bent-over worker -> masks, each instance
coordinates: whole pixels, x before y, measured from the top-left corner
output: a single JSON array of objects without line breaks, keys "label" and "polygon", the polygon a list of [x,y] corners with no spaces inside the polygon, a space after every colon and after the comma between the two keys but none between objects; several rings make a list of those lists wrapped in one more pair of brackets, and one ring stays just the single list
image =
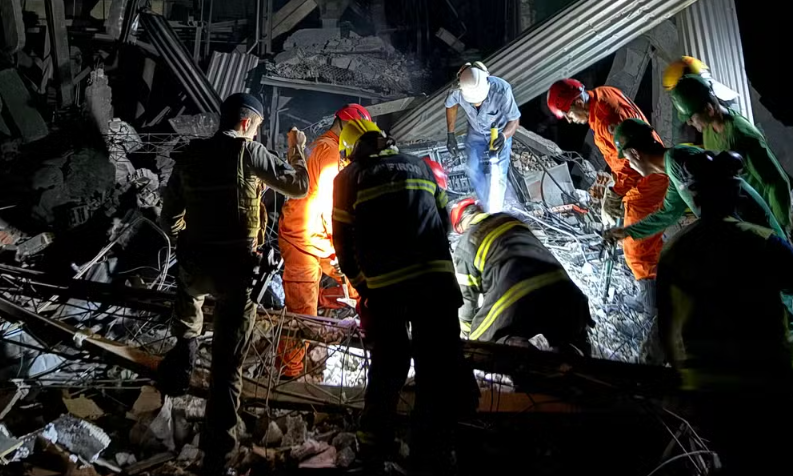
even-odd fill
[{"label": "bent-over worker", "polygon": [[[559,262],[532,233],[523,222],[505,213],[486,214],[471,197],[458,202],[452,209],[451,217],[454,230],[462,234],[454,254],[454,260],[457,278],[462,290],[463,304],[459,311],[460,327],[470,339],[528,347],[528,340],[539,334],[543,335],[551,346],[566,352],[575,350],[587,356],[590,352],[586,329],[592,325],[587,298],[571,280]],[[480,294],[484,298],[479,306]]]}]

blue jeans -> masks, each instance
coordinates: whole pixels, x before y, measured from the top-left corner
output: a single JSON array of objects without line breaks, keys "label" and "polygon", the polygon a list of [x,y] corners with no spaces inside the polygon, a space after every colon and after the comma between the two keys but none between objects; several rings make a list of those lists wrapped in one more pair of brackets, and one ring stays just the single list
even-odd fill
[{"label": "blue jeans", "polygon": [[[484,166],[489,159],[489,138],[469,132],[465,145],[468,156],[467,170],[468,178],[473,186],[478,199],[483,209],[489,213],[496,213],[502,210],[507,187],[507,179],[511,153],[512,138],[508,138],[498,156],[496,164],[490,164],[490,172],[485,173]],[[496,176],[491,175],[492,170],[496,170]],[[496,186],[491,188],[491,182]]]}]

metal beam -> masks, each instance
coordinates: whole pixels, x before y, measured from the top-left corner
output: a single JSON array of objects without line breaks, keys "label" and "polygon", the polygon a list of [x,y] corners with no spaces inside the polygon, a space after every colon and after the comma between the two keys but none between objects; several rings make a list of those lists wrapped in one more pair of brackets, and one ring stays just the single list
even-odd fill
[{"label": "metal beam", "polygon": [[[292,0],[285,5],[272,16],[272,21],[266,30],[264,35],[265,41],[270,41],[290,31],[301,21],[317,7],[315,0]],[[272,34],[269,33],[268,29],[272,29]]]},{"label": "metal beam", "polygon": [[[487,59],[485,63],[493,74],[511,83],[516,102],[520,105],[546,93],[551,84],[557,80],[571,76],[609,55],[632,40],[694,3],[697,0],[578,0],[547,21],[531,29]],[[426,101],[396,121],[390,132],[393,136],[402,141],[443,137],[445,132],[445,114],[444,101],[452,82],[435,93]]]},{"label": "metal beam", "polygon": [[60,107],[67,107],[72,105],[74,101],[73,86],[73,78],[69,47],[64,4],[63,0],[45,0],[45,6],[47,17],[47,25],[51,47],[51,53],[53,60],[58,101]]},{"label": "metal beam", "polygon": [[338,85],[314,82],[298,79],[281,78],[270,76],[263,76],[261,80],[261,84],[271,86],[300,90],[308,90],[341,95],[371,99],[382,100],[391,100],[396,98],[396,96],[386,95],[350,86]]}]

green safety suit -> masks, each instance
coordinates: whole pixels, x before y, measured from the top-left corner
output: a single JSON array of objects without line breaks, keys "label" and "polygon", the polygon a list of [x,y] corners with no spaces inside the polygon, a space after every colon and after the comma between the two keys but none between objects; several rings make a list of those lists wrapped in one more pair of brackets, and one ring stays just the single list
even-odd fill
[{"label": "green safety suit", "polygon": [[778,474],[787,463],[789,440],[785,437],[793,421],[793,375],[787,329],[788,314],[780,298],[780,291],[793,292],[793,248],[770,230],[732,218],[714,219],[703,217],[671,239],[660,258],[657,277],[657,292],[659,332],[668,359],[681,375],[684,392],[680,399],[692,422],[709,442],[710,449],[717,452],[727,475]]},{"label": "green safety suit", "polygon": [[731,151],[739,153],[744,159],[744,169],[743,177],[749,185],[755,189],[763,198],[771,209],[778,222],[787,233],[790,229],[790,213],[791,209],[790,184],[788,176],[769,147],[763,134],[747,119],[733,110],[729,110],[722,132],[716,132],[712,127],[706,126],[703,131],[703,144],[705,149],[716,152]]},{"label": "green safety suit", "polygon": [[[460,326],[469,339],[512,344],[517,339],[527,340],[542,333],[553,347],[561,347],[570,344],[587,353],[589,349],[586,330],[588,325],[592,325],[587,298],[571,280],[559,262],[532,233],[523,222],[505,213],[490,215],[484,213],[474,217],[472,224],[459,240],[454,256],[456,275],[462,291],[464,302],[459,311]],[[478,300],[483,295],[481,306]]]},{"label": "green safety suit", "polygon": [[173,335],[180,338],[194,338],[201,334],[204,320],[202,309],[206,296],[211,293],[215,298],[211,375],[204,433],[201,438],[202,447],[214,464],[234,448],[236,440],[237,413],[242,384],[241,366],[249,344],[254,322],[255,308],[250,296],[255,261],[254,253],[261,224],[262,208],[260,198],[264,186],[269,186],[291,197],[302,197],[308,192],[308,177],[304,157],[295,151],[288,163],[268,151],[263,145],[240,136],[235,131],[222,131],[210,138],[194,140],[175,158],[176,164],[163,195],[163,207],[160,219],[161,227],[178,240],[177,255],[179,266],[172,330]]},{"label": "green safety suit", "polygon": [[[674,224],[684,215],[686,210],[690,209],[695,215],[699,216],[699,209],[696,205],[692,194],[687,186],[688,177],[685,168],[687,162],[703,155],[706,151],[694,146],[680,145],[667,150],[664,157],[665,167],[665,174],[669,177],[670,183],[661,209],[640,221],[624,228],[625,232],[634,239],[638,239],[657,234]],[[771,228],[780,236],[785,237],[787,234],[773,212],[754,188],[748,182],[749,178],[747,175],[742,185],[743,190],[747,197],[738,213],[743,219],[767,225]]]}]

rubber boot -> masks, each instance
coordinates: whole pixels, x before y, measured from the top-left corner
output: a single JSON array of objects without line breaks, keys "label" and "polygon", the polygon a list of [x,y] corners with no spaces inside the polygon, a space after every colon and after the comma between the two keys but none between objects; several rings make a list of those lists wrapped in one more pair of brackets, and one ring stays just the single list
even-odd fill
[{"label": "rubber boot", "polygon": [[185,394],[189,388],[191,376],[194,370],[196,357],[198,349],[198,338],[190,338],[188,339],[178,339],[176,344],[166,355],[159,365],[157,371],[157,377],[158,385],[165,394],[172,396],[180,396]]}]

